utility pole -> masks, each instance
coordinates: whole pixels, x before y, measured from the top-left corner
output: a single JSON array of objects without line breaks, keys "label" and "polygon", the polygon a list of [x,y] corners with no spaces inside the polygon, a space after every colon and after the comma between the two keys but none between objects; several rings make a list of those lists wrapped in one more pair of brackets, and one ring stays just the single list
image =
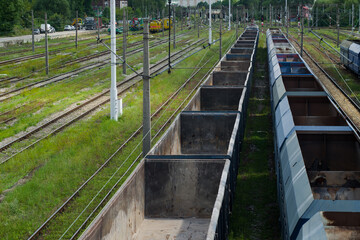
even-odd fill
[{"label": "utility pole", "polygon": [[220,28],[219,35],[220,35],[219,42],[219,61],[221,60],[222,56],[222,17],[223,19],[222,12],[222,8],[221,6],[220,19],[220,25],[219,23]]},{"label": "utility pole", "polygon": [[118,105],[117,96],[116,75],[116,38],[115,19],[116,11],[115,0],[110,0],[110,20],[111,24],[110,28],[111,36],[111,79],[110,100],[110,115],[111,119],[117,121],[118,119]]},{"label": "utility pole", "polygon": [[354,35],[354,4],[352,4],[352,35]]},{"label": "utility pole", "polygon": [[198,12],[197,7],[196,10],[197,15],[199,15],[198,18],[195,18],[199,20],[197,20],[198,22],[197,26],[198,34],[198,39],[200,36],[200,26],[201,22],[200,15],[199,16],[200,12]]},{"label": "utility pole", "polygon": [[76,11],[76,31],[75,44],[76,49],[78,46],[78,11]]},{"label": "utility pole", "polygon": [[227,17],[229,17],[228,21],[229,21],[228,31],[232,30],[231,29],[231,0],[229,0],[229,16]]},{"label": "utility pole", "polygon": [[171,73],[171,63],[170,59],[171,53],[171,0],[168,0],[168,6],[169,4],[168,11],[168,18],[169,30],[168,47],[168,73]]},{"label": "utility pole", "polygon": [[236,32],[236,40],[238,37],[238,22],[239,20],[238,11],[236,11],[236,26],[235,24]]},{"label": "utility pole", "polygon": [[286,36],[288,39],[288,18],[287,11],[288,13],[287,9],[288,11],[287,7],[288,8],[287,4],[287,0],[285,0],[285,8],[284,9],[285,13],[284,13],[286,28]]},{"label": "utility pole", "polygon": [[126,37],[127,29],[127,24],[126,11],[124,6],[123,8],[123,62],[124,60],[123,67],[123,74],[126,74],[126,56],[127,40],[127,35]]},{"label": "utility pole", "polygon": [[209,46],[212,42],[212,34],[211,21],[212,23],[211,14],[211,0],[209,0]]},{"label": "utility pole", "polygon": [[35,50],[34,41],[35,43],[34,34],[34,14],[32,9],[31,13],[32,11],[32,52],[36,51]]},{"label": "utility pole", "polygon": [[173,36],[174,34],[173,39],[173,46],[174,50],[176,47],[176,17],[175,6],[173,6],[173,26],[174,32]]},{"label": "utility pole", "polygon": [[360,4],[359,7],[359,17],[358,21],[359,27],[358,32],[360,32]]},{"label": "utility pole", "polygon": [[[146,156],[149,151],[150,151],[151,143],[151,129],[150,106],[150,78],[149,55],[149,19],[144,19],[144,33],[143,37],[144,45],[144,59],[143,68],[143,156]],[[170,7],[171,0],[169,0],[169,5]],[[169,22],[170,20],[170,14],[169,16]],[[169,29],[170,33],[171,29]]]},{"label": "utility pole", "polygon": [[303,55],[303,27],[304,23],[303,10],[303,6],[301,6],[300,14],[301,22],[301,50],[300,54],[302,58]]},{"label": "utility pole", "polygon": [[49,73],[49,63],[48,46],[48,38],[47,34],[48,30],[47,25],[47,13],[45,13],[45,53],[46,51],[45,57],[46,73],[47,76]]},{"label": "utility pole", "polygon": [[270,27],[272,27],[272,7],[271,3],[269,8],[270,16]]},{"label": "utility pole", "polygon": [[98,20],[97,18],[98,22],[98,39],[100,39],[100,21],[99,17],[100,13],[99,14],[99,9],[97,9],[97,16]]},{"label": "utility pole", "polygon": [[286,36],[288,39],[288,32],[290,20],[289,16],[290,14],[289,8],[287,5],[286,10]]},{"label": "utility pole", "polygon": [[183,8],[181,5],[181,32],[183,29]]},{"label": "utility pole", "polygon": [[339,14],[339,10],[337,7],[337,48],[339,45],[339,27],[340,23],[339,20],[340,12]]},{"label": "utility pole", "polygon": [[164,37],[164,21],[165,17],[164,8],[162,11],[162,18],[163,16],[162,23],[162,37]]}]

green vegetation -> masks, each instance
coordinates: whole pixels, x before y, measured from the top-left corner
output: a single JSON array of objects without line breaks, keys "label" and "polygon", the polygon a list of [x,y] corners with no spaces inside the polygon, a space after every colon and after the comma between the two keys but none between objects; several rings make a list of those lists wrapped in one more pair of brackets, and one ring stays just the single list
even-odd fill
[{"label": "green vegetation", "polygon": [[[88,178],[142,123],[142,84],[140,83],[123,97],[124,111],[118,122],[110,121],[109,116],[109,106],[107,105],[87,119],[79,122],[56,135],[43,141],[0,166],[0,239],[13,239],[26,238]],[[141,151],[141,136],[138,136],[113,158],[109,164],[85,189],[49,227],[43,239],[58,239],[109,178],[112,174],[114,177],[74,225],[65,238],[69,238],[82,221],[88,216],[94,207],[116,181],[120,180],[118,188],[130,172],[126,173],[124,179],[122,176]],[[151,79],[151,108],[153,113],[176,90],[181,86],[184,82],[195,70],[187,66],[200,66],[209,60],[205,67],[166,109],[162,114],[152,121],[153,135],[174,111],[208,70],[218,59],[218,43],[212,47],[195,54],[176,66],[169,76],[166,72]],[[230,46],[234,40],[234,30],[224,34],[223,44],[225,53],[225,46]],[[102,81],[103,77],[97,80]],[[119,167],[119,171],[115,172]]]},{"label": "green vegetation", "polygon": [[[5,102],[0,107],[0,111],[3,112],[10,110],[17,106],[26,105],[24,109],[21,109],[13,114],[18,118],[16,122],[10,126],[4,127],[0,133],[0,141],[27,129],[31,126],[34,126],[50,115],[65,109],[76,102],[83,101],[109,87],[110,71],[110,66],[106,65],[102,70],[94,69],[59,82],[51,84],[45,87],[33,89],[20,95],[16,96]],[[164,44],[150,49],[150,55],[156,56],[153,60],[159,60],[167,55],[167,51],[164,51]],[[143,58],[142,51],[127,58],[127,62],[132,66],[141,63]],[[54,75],[74,69],[79,65],[75,65],[70,67],[55,71]],[[121,74],[122,69],[118,67],[118,81],[122,81],[125,77]],[[188,45],[182,41],[178,43],[178,49]],[[186,35],[183,40],[190,40],[194,36]],[[35,105],[42,107],[31,108]],[[141,66],[136,66],[135,69],[139,69]],[[40,76],[37,80],[45,78]],[[20,87],[23,83],[16,86]],[[43,72],[42,76],[45,76]]]},{"label": "green vegetation", "polygon": [[250,96],[249,106],[244,140],[240,157],[240,163],[233,209],[230,224],[230,239],[234,240],[247,239],[280,239],[279,212],[277,201],[276,178],[274,167],[273,142],[272,124],[270,102],[270,95],[268,85],[266,38],[265,34],[261,33],[256,59],[257,63],[254,70],[253,85]]}]

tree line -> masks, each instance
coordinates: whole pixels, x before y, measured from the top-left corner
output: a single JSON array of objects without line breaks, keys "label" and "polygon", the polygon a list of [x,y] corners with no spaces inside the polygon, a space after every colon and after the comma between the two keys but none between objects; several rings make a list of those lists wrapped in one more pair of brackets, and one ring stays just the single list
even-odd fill
[{"label": "tree line", "polygon": [[[92,16],[96,15],[92,6],[93,3],[97,3],[98,0],[7,0],[0,0],[0,36],[19,35],[23,33],[28,33],[31,28],[31,11],[34,10],[35,24],[37,26],[44,22],[44,13],[47,12],[49,23],[59,30],[66,24],[71,24],[78,10],[79,17]],[[162,17],[163,9],[167,13],[166,5],[168,0],[128,0],[128,18],[149,16],[156,17]],[[232,0],[231,3],[233,10],[233,14],[240,9],[245,8],[249,10],[249,15],[253,15],[257,20],[262,15],[266,16],[266,12],[270,4],[276,8],[285,5],[285,0]],[[348,11],[352,4],[355,4],[357,15],[360,0],[317,0],[313,7],[321,8],[321,12],[335,12],[337,8],[344,9],[343,14],[349,14]],[[296,7],[299,3],[312,5],[315,2],[308,0],[304,1],[292,0],[288,0],[289,7],[292,7],[292,11],[296,11]],[[218,1],[214,0],[212,6],[214,9],[227,8],[229,0]],[[103,9],[103,22],[108,23],[110,12],[109,8]],[[208,0],[204,2],[200,2],[197,7],[201,9],[208,9]],[[117,19],[122,20],[122,11],[117,11]],[[341,21],[346,22],[345,16]]]}]

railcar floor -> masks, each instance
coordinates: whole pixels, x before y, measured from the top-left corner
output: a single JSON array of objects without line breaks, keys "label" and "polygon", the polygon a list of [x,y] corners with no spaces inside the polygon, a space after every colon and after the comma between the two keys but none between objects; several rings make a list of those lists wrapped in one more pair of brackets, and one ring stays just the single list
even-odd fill
[{"label": "railcar floor", "polygon": [[230,239],[280,239],[279,211],[277,202],[276,177],[274,170],[273,138],[270,102],[269,83],[267,69],[267,61],[266,38],[265,33],[260,33],[258,49],[257,50],[256,63],[254,71],[253,83],[250,96],[244,140],[240,157],[240,163],[233,209],[230,225]]},{"label": "railcar floor", "polygon": [[144,220],[141,225],[140,230],[133,239],[136,240],[150,240],[148,239],[157,240],[176,240],[201,239],[205,239],[210,222],[210,218],[208,219],[189,218],[183,219],[169,218],[163,219],[149,218]]}]

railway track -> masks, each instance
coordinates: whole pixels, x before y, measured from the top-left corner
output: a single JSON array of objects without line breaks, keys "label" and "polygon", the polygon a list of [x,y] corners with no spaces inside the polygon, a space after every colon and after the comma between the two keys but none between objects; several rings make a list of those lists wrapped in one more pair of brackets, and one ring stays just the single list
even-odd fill
[{"label": "railway track", "polygon": [[[84,117],[98,108],[103,105],[110,101],[109,94],[110,90],[106,90],[92,98],[73,108],[36,127],[30,131],[7,143],[3,144],[0,148],[0,152],[1,152],[13,145],[13,144],[24,140],[34,135],[37,140],[15,154],[9,157],[0,163],[1,164],[6,162],[21,152],[31,147],[42,140],[62,130],[73,123]],[[141,80],[141,77],[136,75],[137,74],[132,74],[132,76],[125,80],[117,84],[118,91],[118,95],[122,94]],[[205,40],[203,39],[197,41],[192,44],[195,46],[175,52],[171,57],[172,61],[176,61],[205,42]],[[167,67],[167,57],[151,67],[152,73],[158,72]],[[46,128],[51,130],[44,130],[50,132],[44,136],[41,134],[35,135]],[[58,127],[54,127],[55,124]]]},{"label": "railway track", "polygon": [[[83,66],[71,71],[45,79],[43,80],[28,84],[19,88],[8,91],[0,94],[0,102],[6,101],[15,96],[20,94],[20,92],[28,91],[34,88],[42,87],[52,83],[64,80],[72,76],[83,72],[89,70],[102,67],[108,64],[108,57],[101,62],[93,63],[89,65]],[[105,51],[98,55],[85,59],[84,57],[83,62],[87,61],[104,56],[110,53],[109,51]],[[142,48],[138,48],[127,52],[127,56],[132,55],[142,51]],[[149,47],[152,48],[164,43],[168,43],[168,40],[160,40]],[[22,80],[16,79],[12,83]],[[180,37],[184,35],[179,35]]]},{"label": "railway track", "polygon": [[[323,67],[319,64],[317,60],[312,57],[310,53],[303,48],[303,52],[307,55],[302,58],[306,59],[311,68],[315,73],[315,74],[320,80],[327,90],[329,94],[334,100],[343,114],[346,118],[346,120],[350,122],[358,137],[360,136],[360,107],[347,92],[343,90],[343,89],[331,75],[325,71]],[[297,50],[299,50],[300,46],[299,42],[294,37],[289,34],[290,39],[298,45]]]},{"label": "railway track", "polygon": [[[141,132],[143,126],[141,125],[136,131],[132,133],[130,137],[117,149],[113,155],[109,158],[87,179],[66,201],[44,222],[27,240],[35,239],[41,235],[56,217],[62,213],[76,198],[81,192],[85,190],[86,186],[98,176],[102,173],[102,171],[110,162],[114,157],[117,154],[131,141],[135,139]],[[197,74],[202,68],[200,68],[194,72],[166,101],[152,114],[151,119],[156,118],[178,95],[190,82]],[[161,126],[152,139],[153,140],[160,134],[182,108],[187,100],[191,95],[200,85],[205,77],[210,73],[212,68],[211,67],[205,75],[196,85],[181,104]],[[91,213],[87,218],[75,232],[71,238],[74,239],[78,234],[82,228],[86,225],[90,218],[107,199],[110,195],[110,193],[107,193],[97,206]],[[135,158],[134,163],[142,156],[142,152]],[[118,182],[109,190],[113,191],[118,184]],[[210,59],[209,59],[202,65],[204,66],[208,63]],[[202,40],[203,43],[206,40]]]},{"label": "railway track", "polygon": [[[76,63],[80,63],[84,62],[97,58],[99,58],[106,55],[110,53],[110,51],[106,50],[105,50],[98,53],[91,54],[87,56],[82,57],[61,63],[61,66],[57,68],[51,68],[55,70],[59,69],[62,69],[68,66]],[[11,84],[22,81],[28,78],[29,77],[24,77],[20,78],[12,77],[14,78],[9,78],[4,80],[5,82],[4,84],[0,85],[0,89],[1,88],[9,84]],[[138,42],[131,44],[128,47],[130,48],[142,45],[142,41],[138,41]],[[127,55],[130,54],[130,55],[136,53],[136,50],[140,50],[138,49],[134,50],[132,50],[127,53]],[[158,42],[154,44],[161,44],[161,41],[158,41]],[[43,70],[38,70],[34,72],[34,73],[42,71]],[[0,83],[2,82],[1,80]],[[1,98],[1,94],[0,96]]]},{"label": "railway track", "polygon": [[[31,60],[43,57],[45,56],[45,53],[38,53],[40,54],[35,54],[27,56],[6,60],[0,61],[0,66],[6,65],[14,63],[19,63],[25,61]],[[8,55],[15,54],[30,52],[33,50],[29,49],[27,50],[23,50],[8,52],[0,53],[0,56],[4,56]],[[51,55],[67,50],[74,46],[67,46],[61,48],[50,51],[49,50],[49,55]],[[96,40],[95,42],[89,43],[84,44],[89,47],[89,46],[93,46],[97,45],[97,44]],[[90,37],[92,38],[83,39],[79,41],[78,42],[87,41],[93,39],[94,41],[95,37]],[[64,43],[56,43],[58,44],[52,44],[48,46],[50,47],[58,46]],[[136,33],[132,34],[129,35],[136,35],[141,34],[143,33]],[[115,38],[120,39],[122,40],[122,35]],[[104,40],[108,40],[111,38],[109,37],[105,37]],[[39,46],[35,48],[43,48],[43,46]]]}]

